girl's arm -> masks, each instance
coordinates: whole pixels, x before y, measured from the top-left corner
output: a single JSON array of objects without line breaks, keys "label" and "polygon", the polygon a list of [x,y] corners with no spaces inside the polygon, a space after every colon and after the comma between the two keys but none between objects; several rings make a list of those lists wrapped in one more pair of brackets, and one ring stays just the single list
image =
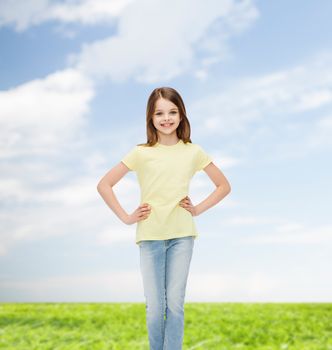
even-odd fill
[{"label": "girl's arm", "polygon": [[231,187],[228,181],[219,168],[212,162],[211,162],[203,169],[216,186],[216,189],[204,200],[200,203],[198,205],[194,206],[188,196],[184,198],[180,201],[180,206],[191,212],[193,216],[199,215],[211,207],[215,205],[220,201],[227,195],[231,192]]},{"label": "girl's arm", "polygon": [[102,197],[105,202],[114,213],[118,216],[120,220],[129,225],[145,219],[149,216],[151,212],[151,206],[147,203],[143,203],[131,214],[127,214],[120,204],[116,197],[112,188],[130,169],[123,163],[121,162],[114,167],[104,175],[97,185],[97,189],[99,193]]},{"label": "girl's arm", "polygon": [[215,205],[219,202],[230,193],[231,189],[230,184],[224,175],[218,167],[212,162],[203,169],[209,177],[214,184],[216,185],[216,189],[204,200],[196,206],[196,215],[199,215],[211,207]]},{"label": "girl's arm", "polygon": [[119,219],[125,223],[127,223],[128,215],[122,207],[116,197],[112,188],[129,170],[121,161],[119,164],[114,167],[104,175],[97,185],[97,189],[99,193],[105,202],[108,206],[119,218]]}]

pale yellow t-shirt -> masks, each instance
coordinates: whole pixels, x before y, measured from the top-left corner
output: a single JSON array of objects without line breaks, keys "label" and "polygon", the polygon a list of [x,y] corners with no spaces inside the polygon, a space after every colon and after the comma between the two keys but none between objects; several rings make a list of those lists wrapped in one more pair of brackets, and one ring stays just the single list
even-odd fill
[{"label": "pale yellow t-shirt", "polygon": [[136,245],[142,240],[163,240],[173,238],[188,236],[192,236],[196,239],[198,233],[191,213],[179,205],[180,200],[188,195],[190,181],[194,174],[208,165],[213,160],[203,149],[200,145],[191,143],[184,143],[181,138],[177,144],[168,146],[157,143],[153,147],[145,146],[134,146],[121,160],[129,169],[136,172],[141,192],[141,203],[148,203],[151,207],[151,212],[147,218],[137,222],[136,233]]}]

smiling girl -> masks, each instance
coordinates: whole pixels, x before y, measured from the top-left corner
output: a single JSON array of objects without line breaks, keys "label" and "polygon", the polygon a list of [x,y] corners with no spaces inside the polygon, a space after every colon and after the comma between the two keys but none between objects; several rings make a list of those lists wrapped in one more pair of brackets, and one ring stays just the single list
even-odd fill
[{"label": "smiling girl", "polygon": [[[194,242],[198,235],[193,217],[199,215],[222,200],[232,190],[227,179],[200,145],[192,143],[190,137],[190,125],[182,98],[174,88],[162,87],[153,90],[148,100],[146,114],[147,142],[135,146],[122,158],[120,162],[101,178],[96,188],[106,203],[123,222],[129,225],[136,223],[136,242],[140,250],[140,265],[146,302],[146,317],[150,346],[150,350],[182,350],[184,330],[184,305],[185,293],[190,264],[193,252]],[[132,214],[125,213],[111,188],[129,171],[136,171],[141,191],[141,203]],[[190,181],[194,174],[203,169],[217,188],[201,203],[194,205],[188,195]]]}]

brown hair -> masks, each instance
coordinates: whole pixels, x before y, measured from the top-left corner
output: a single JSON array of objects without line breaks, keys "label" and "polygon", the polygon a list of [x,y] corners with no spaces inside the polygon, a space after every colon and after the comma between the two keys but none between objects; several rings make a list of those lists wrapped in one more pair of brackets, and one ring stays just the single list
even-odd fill
[{"label": "brown hair", "polygon": [[138,144],[138,146],[151,146],[155,145],[158,139],[157,131],[153,124],[153,116],[157,100],[161,98],[167,99],[173,103],[178,107],[180,115],[180,122],[176,130],[178,138],[181,139],[185,143],[192,143],[190,136],[190,124],[186,114],[185,106],[181,97],[179,93],[174,89],[170,87],[160,87],[154,89],[150,95],[148,99],[146,111],[146,119],[147,141],[146,143]]}]

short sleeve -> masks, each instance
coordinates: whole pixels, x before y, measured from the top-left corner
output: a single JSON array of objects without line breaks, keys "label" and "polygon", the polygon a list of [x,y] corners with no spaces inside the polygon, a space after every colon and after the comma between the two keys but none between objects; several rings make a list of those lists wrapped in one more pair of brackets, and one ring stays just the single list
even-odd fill
[{"label": "short sleeve", "polygon": [[139,161],[138,154],[138,146],[136,146],[130,150],[121,160],[130,170],[137,170]]},{"label": "short sleeve", "polygon": [[202,170],[211,162],[213,161],[212,157],[208,154],[205,151],[201,146],[197,145],[197,151],[195,159],[195,170],[196,172]]}]

